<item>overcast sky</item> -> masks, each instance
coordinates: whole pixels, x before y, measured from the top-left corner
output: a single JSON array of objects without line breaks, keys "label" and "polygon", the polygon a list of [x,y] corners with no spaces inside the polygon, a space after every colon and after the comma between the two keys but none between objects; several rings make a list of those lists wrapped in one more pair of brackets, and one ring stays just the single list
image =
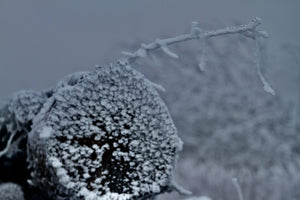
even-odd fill
[{"label": "overcast sky", "polygon": [[300,5],[300,0],[287,0],[283,1],[275,0],[228,0],[224,1],[218,0],[151,0],[122,0],[116,1],[84,0],[53,0],[49,1],[37,0],[0,0],[0,99],[6,97],[16,91],[23,89],[39,89],[47,88],[54,84],[65,75],[76,71],[91,70],[95,64],[106,64],[121,57],[120,53],[123,49],[118,46],[122,43],[134,43],[137,39],[149,42],[156,38],[168,35],[177,35],[187,31],[191,22],[196,20],[203,24],[209,24],[213,26],[223,24],[231,25],[235,21],[246,23],[257,15],[263,19],[263,28],[270,33],[269,46],[272,52],[282,44],[289,43],[300,45],[299,9]]}]

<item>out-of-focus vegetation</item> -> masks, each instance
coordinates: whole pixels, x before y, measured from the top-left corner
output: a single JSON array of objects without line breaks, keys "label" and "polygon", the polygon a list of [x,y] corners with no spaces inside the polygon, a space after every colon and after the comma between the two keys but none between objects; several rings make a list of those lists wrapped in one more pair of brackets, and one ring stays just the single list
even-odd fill
[{"label": "out-of-focus vegetation", "polygon": [[[257,75],[254,60],[254,42],[237,35],[207,40],[206,61],[206,71],[201,71],[198,65],[201,61],[201,43],[191,42],[187,45],[169,47],[179,55],[179,60],[175,60],[166,56],[157,50],[145,60],[141,59],[137,61],[135,68],[142,72],[151,80],[165,87],[168,91],[161,94],[167,105],[178,129],[179,134],[185,144],[179,161],[175,179],[187,188],[192,190],[196,195],[206,195],[214,199],[231,200],[239,198],[232,182],[233,176],[238,178],[246,200],[271,200],[296,199],[300,198],[298,190],[300,183],[299,171],[300,167],[300,137],[298,133],[300,129],[298,93],[293,93],[289,97],[278,88],[275,98],[264,91]],[[291,66],[298,62],[296,57],[288,57],[288,61],[282,66],[269,55],[267,44],[262,44],[261,64],[264,70],[263,72],[271,84],[276,86],[283,83],[285,77],[277,76],[281,72],[290,75],[299,73],[299,68]],[[276,59],[283,59],[286,52],[291,51],[295,54],[299,53],[296,49],[289,46],[280,50],[281,57]],[[182,199],[175,195],[163,195],[160,199]],[[134,45],[128,45],[125,49],[134,49]],[[292,69],[296,71],[285,71]]]}]

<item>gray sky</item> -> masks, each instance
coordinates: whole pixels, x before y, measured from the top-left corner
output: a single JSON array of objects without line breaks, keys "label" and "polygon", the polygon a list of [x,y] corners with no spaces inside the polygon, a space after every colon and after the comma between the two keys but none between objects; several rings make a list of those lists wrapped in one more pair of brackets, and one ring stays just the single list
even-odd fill
[{"label": "gray sky", "polygon": [[235,21],[246,23],[257,15],[263,19],[263,28],[270,33],[269,46],[274,53],[281,44],[288,43],[300,45],[299,11],[300,1],[296,0],[266,0],[262,1],[256,0],[229,0],[225,1],[215,0],[188,0],[184,1],[180,0],[117,0],[103,1],[89,0],[85,1],[79,0],[53,0],[49,1],[27,0],[0,0],[0,99],[6,97],[16,91],[23,89],[41,89],[46,88],[54,84],[66,74],[83,70],[91,70],[95,64],[106,64],[121,57],[120,53],[123,49],[118,48],[121,43],[134,43],[138,38],[148,42],[152,41],[156,38],[168,35],[172,36],[183,33],[188,30],[190,23],[195,20],[201,23],[215,25],[225,24],[230,25]]}]

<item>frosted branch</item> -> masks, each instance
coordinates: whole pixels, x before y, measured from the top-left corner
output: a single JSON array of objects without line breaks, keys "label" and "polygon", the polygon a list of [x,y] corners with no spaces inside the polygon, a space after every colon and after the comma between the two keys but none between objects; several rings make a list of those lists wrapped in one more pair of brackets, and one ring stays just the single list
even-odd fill
[{"label": "frosted branch", "polygon": [[205,47],[206,39],[214,37],[232,34],[240,34],[251,39],[255,40],[257,46],[256,55],[256,64],[258,75],[265,91],[273,95],[275,95],[274,91],[262,74],[261,71],[259,59],[259,53],[258,42],[260,38],[267,38],[269,34],[265,31],[257,30],[257,26],[261,25],[261,18],[256,17],[249,23],[245,25],[239,25],[225,28],[221,29],[206,31],[202,31],[198,26],[198,22],[192,22],[192,27],[191,25],[190,33],[168,38],[164,39],[157,39],[153,42],[148,44],[142,44],[140,48],[136,51],[132,53],[123,51],[122,54],[127,55],[126,62],[131,63],[136,59],[140,57],[146,57],[148,52],[152,51],[159,48],[163,50],[163,52],[172,57],[176,59],[180,57],[168,48],[170,45],[187,41],[192,40],[201,40],[203,45],[201,53],[201,58],[199,67],[202,72],[205,68],[206,63],[205,56]]},{"label": "frosted branch", "polygon": [[239,198],[239,200],[243,200],[243,197],[241,188],[239,183],[238,182],[237,178],[233,178],[232,180],[234,185],[237,190]]},{"label": "frosted branch", "polygon": [[206,42],[204,38],[200,39],[200,40],[202,44],[200,59],[199,68],[201,71],[205,71],[206,69]]},{"label": "frosted branch", "polygon": [[206,31],[202,31],[198,26],[198,22],[193,22],[190,33],[164,39],[158,39],[151,43],[147,44],[142,44],[140,48],[136,51],[132,53],[128,52],[121,52],[128,57],[128,62],[130,63],[134,61],[137,57],[144,57],[139,53],[142,51],[146,53],[153,50],[160,48],[164,49],[163,51],[169,55],[177,58],[178,56],[172,52],[170,53],[168,47],[166,51],[167,46],[174,44],[179,43],[190,40],[200,39],[205,39],[223,35],[234,34],[238,33],[246,36],[253,39],[257,36],[266,38],[269,35],[264,31],[260,31],[255,29],[261,24],[261,18],[254,18],[251,22],[245,25],[240,25],[231,27],[227,27],[222,29]]},{"label": "frosted branch", "polygon": [[177,194],[184,195],[192,195],[192,192],[185,189],[181,186],[177,184],[177,183],[173,181],[171,184],[171,188],[177,192],[179,193]]},{"label": "frosted branch", "polygon": [[12,141],[14,137],[16,134],[16,132],[15,132],[11,134],[8,141],[6,146],[5,149],[4,148],[1,152],[0,150],[0,158],[6,154],[7,154],[8,150],[9,151],[12,144]]},{"label": "frosted branch", "polygon": [[166,92],[166,89],[162,86],[159,84],[153,82],[148,79],[145,79],[146,81],[147,82],[151,85],[156,89],[162,92]]},{"label": "frosted branch", "polygon": [[164,52],[165,53],[171,57],[177,59],[179,58],[178,55],[177,55],[174,53],[168,48],[166,43],[161,41],[162,40],[157,39],[156,42],[161,48]]},{"label": "frosted branch", "polygon": [[257,73],[263,85],[263,89],[268,93],[274,96],[275,94],[275,92],[268,82],[266,80],[262,74],[261,70],[260,61],[260,54],[261,56],[260,49],[259,40],[259,36],[256,35],[255,38],[255,42],[256,46],[255,51],[255,62],[257,69]]}]

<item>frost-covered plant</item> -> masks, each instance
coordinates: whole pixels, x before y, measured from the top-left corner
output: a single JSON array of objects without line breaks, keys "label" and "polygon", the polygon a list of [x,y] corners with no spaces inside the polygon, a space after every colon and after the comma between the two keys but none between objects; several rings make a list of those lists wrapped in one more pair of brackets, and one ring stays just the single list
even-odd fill
[{"label": "frost-covered plant", "polygon": [[15,94],[9,99],[4,103],[0,109],[0,182],[8,182],[12,181],[17,183],[23,186],[26,185],[28,176],[29,178],[29,173],[27,172],[26,153],[27,133],[30,131],[32,122],[33,119],[40,110],[46,98],[46,94],[33,91],[22,91]]},{"label": "frost-covered plant", "polygon": [[16,184],[12,183],[3,183],[1,184],[0,185],[0,200],[24,200],[24,195],[22,190],[20,186]]},{"label": "frost-covered plant", "polygon": [[193,197],[185,199],[183,200],[212,200],[208,197],[204,196],[199,196],[201,197]]},{"label": "frost-covered plant", "polygon": [[95,71],[79,75],[75,74],[76,80],[70,82],[71,78],[67,78],[67,85],[59,87],[53,96],[47,100],[42,110],[33,121],[32,129],[28,137],[28,151],[30,167],[32,171],[31,182],[46,191],[52,196],[74,199],[99,200],[112,199],[145,199],[168,190],[170,186],[174,164],[181,146],[181,141],[177,136],[177,131],[165,106],[152,86],[140,73],[134,70],[126,63],[119,63],[108,66],[97,67]]},{"label": "frost-covered plant", "polygon": [[[120,199],[124,200],[153,198],[159,194],[168,191],[175,190],[181,193],[189,193],[172,182],[173,169],[182,144],[177,135],[177,131],[165,105],[155,89],[163,90],[162,87],[148,80],[140,73],[132,69],[130,64],[139,57],[144,57],[153,50],[160,48],[168,55],[174,58],[180,57],[169,49],[168,45],[189,40],[201,40],[205,45],[208,38],[237,33],[255,40],[256,48],[256,64],[259,77],[263,84],[265,91],[274,94],[274,92],[262,75],[258,58],[258,46],[260,38],[267,37],[266,33],[256,29],[261,23],[260,19],[256,18],[247,25],[231,27],[212,31],[203,31],[197,27],[197,23],[193,23],[190,33],[175,37],[156,41],[149,44],[144,44],[134,53],[124,52],[128,57],[110,65],[98,67],[93,72],[84,72],[72,74],[64,79],[56,86],[44,93],[36,93],[42,96],[36,107],[36,98],[29,99],[29,111],[21,109],[20,113],[25,112],[21,125],[30,124],[21,134],[28,137],[27,154],[31,179],[27,181],[32,185],[37,187],[53,199],[90,200]],[[2,125],[19,118],[17,114],[11,116],[5,111],[0,114]],[[4,143],[8,148],[12,143],[12,139],[3,139]],[[14,139],[14,133],[9,129],[8,134],[3,130],[4,134]],[[203,59],[200,64],[201,71],[205,68]],[[206,51],[202,50],[201,58],[205,58]],[[6,148],[2,151],[4,156],[8,156]]]},{"label": "frost-covered plant", "polygon": [[192,40],[197,40],[202,41],[201,52],[200,57],[201,59],[198,65],[200,70],[204,72],[206,65],[206,41],[210,38],[226,35],[235,34],[239,34],[255,41],[254,58],[254,63],[256,67],[258,76],[260,80],[263,85],[263,89],[268,93],[274,96],[275,92],[266,80],[262,74],[261,70],[260,61],[261,52],[260,46],[261,44],[260,39],[268,37],[268,33],[264,31],[256,29],[261,23],[261,18],[256,17],[249,23],[245,25],[240,25],[216,30],[206,31],[203,30],[198,27],[198,22],[193,22],[191,28],[190,33],[177,36],[165,39],[156,39],[155,42],[147,44],[142,43],[140,48],[133,53],[127,52],[121,52],[125,55],[128,56],[127,61],[131,63],[138,58],[142,57],[142,58],[146,57],[148,53],[156,49],[160,48],[167,55],[178,60],[179,56],[172,51],[167,47],[170,45],[187,41]]},{"label": "frost-covered plant", "polygon": [[[23,132],[28,132],[30,128],[33,119],[40,110],[46,98],[45,94],[33,91],[20,91],[12,96],[7,103],[3,105],[0,109],[0,123],[1,145],[0,158],[4,156],[9,157],[13,156],[13,155],[17,150],[17,145],[13,144],[21,141],[16,139],[24,136]],[[13,145],[15,148],[12,148]]]}]

